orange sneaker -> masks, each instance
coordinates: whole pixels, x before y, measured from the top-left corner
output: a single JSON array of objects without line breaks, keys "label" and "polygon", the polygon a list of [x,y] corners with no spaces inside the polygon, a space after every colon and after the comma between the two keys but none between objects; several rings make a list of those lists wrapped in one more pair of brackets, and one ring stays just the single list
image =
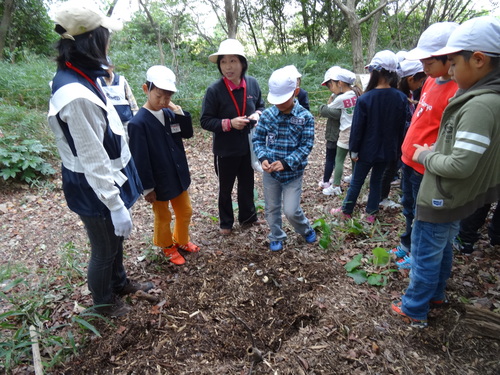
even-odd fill
[{"label": "orange sneaker", "polygon": [[171,262],[177,265],[181,265],[185,263],[185,260],[183,256],[179,253],[176,245],[172,245],[171,247],[165,248],[162,249],[163,253],[168,257]]},{"label": "orange sneaker", "polygon": [[200,250],[200,248],[196,245],[191,242],[186,243],[188,244],[182,245],[176,244],[177,248],[192,253],[201,251]]}]

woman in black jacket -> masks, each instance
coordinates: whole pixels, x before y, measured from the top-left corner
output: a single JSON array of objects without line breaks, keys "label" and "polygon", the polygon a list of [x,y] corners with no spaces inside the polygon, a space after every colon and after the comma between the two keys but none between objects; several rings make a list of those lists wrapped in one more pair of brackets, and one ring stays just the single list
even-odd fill
[{"label": "woman in black jacket", "polygon": [[203,129],[213,132],[213,147],[215,171],[219,180],[219,192],[218,203],[220,223],[220,233],[227,236],[231,233],[234,221],[234,216],[231,195],[235,181],[238,178],[237,197],[239,211],[238,220],[242,226],[257,222],[257,216],[253,198],[254,182],[254,172],[251,165],[249,138],[249,132],[258,120],[264,106],[260,88],[255,78],[245,75],[248,66],[243,47],[240,42],[234,39],[227,39],[220,44],[218,52],[209,56],[209,60],[217,65],[222,77],[211,85],[207,90],[203,101],[201,119],[201,125]]}]

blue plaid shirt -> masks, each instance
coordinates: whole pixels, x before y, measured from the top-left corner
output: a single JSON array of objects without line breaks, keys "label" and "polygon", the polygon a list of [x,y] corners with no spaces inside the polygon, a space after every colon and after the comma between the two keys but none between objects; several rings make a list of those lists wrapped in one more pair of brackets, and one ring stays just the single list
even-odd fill
[{"label": "blue plaid shirt", "polygon": [[261,162],[267,159],[271,163],[275,161],[282,161],[285,170],[280,172],[272,172],[272,177],[282,183],[287,183],[301,176],[307,164],[307,159],[312,149],[314,142],[314,118],[312,114],[298,103],[295,98],[293,108],[290,114],[285,114],[279,111],[275,105],[264,110],[256,127],[253,139],[254,150],[257,157]]}]

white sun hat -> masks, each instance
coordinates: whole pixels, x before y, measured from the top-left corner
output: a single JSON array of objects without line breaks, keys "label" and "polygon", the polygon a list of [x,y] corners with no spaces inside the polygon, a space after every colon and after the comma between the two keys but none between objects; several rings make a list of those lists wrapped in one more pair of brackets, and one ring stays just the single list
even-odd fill
[{"label": "white sun hat", "polygon": [[217,63],[218,56],[225,55],[238,55],[246,58],[243,45],[239,41],[235,39],[227,39],[222,41],[217,52],[209,56],[209,60],[213,63]]},{"label": "white sun hat", "polygon": [[336,73],[341,69],[339,66],[332,66],[332,67],[328,69],[325,73],[323,82],[320,84],[324,86],[330,80],[337,80],[332,77],[336,77]]},{"label": "white sun hat", "polygon": [[418,60],[430,58],[437,51],[446,46],[447,41],[454,30],[458,27],[458,23],[452,22],[439,22],[431,25],[422,33],[417,44],[417,47],[408,52],[405,57],[406,60]]},{"label": "white sun hat", "polygon": [[112,31],[118,31],[122,29],[123,25],[121,21],[105,16],[93,1],[85,2],[72,0],[62,4],[54,13],[54,22],[65,30],[61,34],[61,38],[74,40],[74,36],[80,35],[94,30],[101,26]]},{"label": "white sun hat", "polygon": [[176,79],[175,74],[168,68],[162,65],[156,65],[149,68],[147,72],[146,77],[147,81],[153,83],[155,87],[164,90],[173,92],[177,92],[176,85],[175,87]]},{"label": "white sun hat", "polygon": [[272,73],[268,83],[269,87],[269,91],[267,99],[270,103],[275,105],[284,103],[291,98],[294,92],[297,87],[297,78],[291,73],[289,69],[284,68],[280,68]]},{"label": "white sun hat", "polygon": [[462,51],[479,51],[496,55],[500,55],[500,20],[492,16],[483,16],[468,20],[455,29],[449,38],[445,46],[441,49],[432,54],[436,56],[451,54]]}]

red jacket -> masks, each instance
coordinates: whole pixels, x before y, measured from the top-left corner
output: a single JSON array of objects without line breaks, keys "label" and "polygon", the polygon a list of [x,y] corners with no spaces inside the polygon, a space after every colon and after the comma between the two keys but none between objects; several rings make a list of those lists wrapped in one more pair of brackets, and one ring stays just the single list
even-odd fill
[{"label": "red jacket", "polygon": [[448,104],[450,98],[453,97],[458,88],[457,84],[453,80],[441,81],[429,77],[423,86],[419,103],[413,115],[411,123],[402,145],[402,161],[407,165],[411,167],[418,172],[423,174],[425,170],[424,165],[412,161],[412,157],[416,149],[413,145],[416,144],[422,145],[426,144],[431,145],[435,143],[437,138],[440,123],[444,110]]}]

